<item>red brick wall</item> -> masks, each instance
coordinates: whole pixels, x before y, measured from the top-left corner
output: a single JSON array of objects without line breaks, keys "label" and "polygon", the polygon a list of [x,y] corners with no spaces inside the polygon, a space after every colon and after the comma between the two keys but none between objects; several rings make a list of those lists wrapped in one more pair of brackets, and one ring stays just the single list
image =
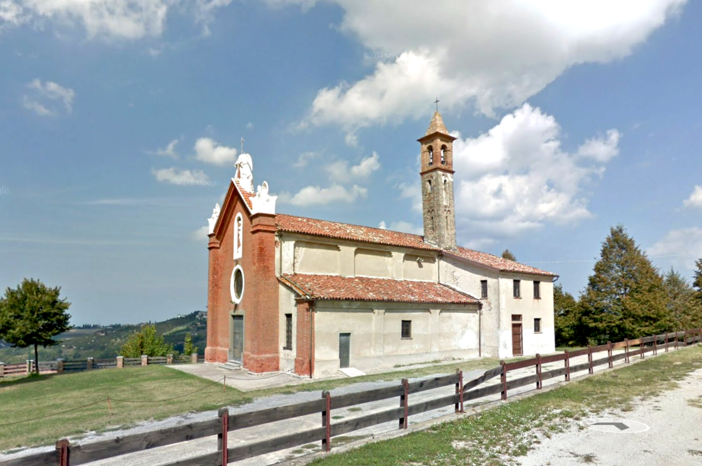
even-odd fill
[{"label": "red brick wall", "polygon": [[[299,375],[311,375],[314,371],[314,314],[311,302],[299,302],[297,305],[297,317],[296,346],[295,373]],[[309,351],[312,347],[312,352]]]},{"label": "red brick wall", "polygon": [[[244,316],[244,347],[243,364],[245,368],[255,372],[275,371],[279,369],[278,318],[278,283],[275,274],[275,216],[260,214],[252,219],[234,187],[231,196],[226,200],[221,212],[221,225],[210,239],[209,248],[208,317],[208,335],[205,356],[207,362],[223,362],[228,359],[230,342],[229,329],[232,310]],[[230,288],[231,273],[236,265],[241,265],[245,279],[244,295],[240,305],[232,303]],[[243,215],[243,244],[242,257],[235,261],[233,255],[234,219],[239,212]]]}]

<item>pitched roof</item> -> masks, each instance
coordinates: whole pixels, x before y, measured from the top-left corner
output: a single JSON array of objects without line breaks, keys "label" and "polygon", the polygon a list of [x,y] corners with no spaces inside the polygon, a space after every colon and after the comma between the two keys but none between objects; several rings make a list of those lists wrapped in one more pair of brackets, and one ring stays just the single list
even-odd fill
[{"label": "pitched roof", "polygon": [[457,251],[446,251],[457,256],[501,271],[512,272],[518,272],[530,274],[550,276],[555,276],[556,274],[503,258],[490,254],[461,247],[457,247]]},{"label": "pitched roof", "polygon": [[279,278],[281,282],[315,299],[328,300],[350,300],[354,301],[420,303],[459,304],[479,304],[478,300],[468,295],[438,283],[380,278],[360,277],[344,277],[333,275],[296,274],[286,274]]},{"label": "pitched roof", "polygon": [[254,194],[249,192],[242,188],[242,187],[239,183],[235,178],[232,178],[232,182],[234,183],[245,202],[250,212],[252,209],[252,202],[251,198],[254,197]]},{"label": "pitched roof", "polygon": [[436,132],[440,132],[445,134],[449,134],[447,129],[443,121],[441,114],[437,110],[434,114],[431,121],[426,133],[425,132],[425,137]]},{"label": "pitched roof", "polygon": [[279,231],[297,233],[378,244],[391,245],[419,249],[440,251],[439,249],[424,242],[423,236],[398,232],[389,230],[307,218],[278,214],[276,218],[276,225]]}]

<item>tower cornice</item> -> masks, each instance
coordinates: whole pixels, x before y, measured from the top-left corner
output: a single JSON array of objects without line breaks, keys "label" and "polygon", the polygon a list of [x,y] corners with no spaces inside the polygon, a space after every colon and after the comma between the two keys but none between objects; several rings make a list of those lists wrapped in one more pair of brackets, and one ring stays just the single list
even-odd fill
[{"label": "tower cornice", "polygon": [[445,133],[438,131],[434,132],[426,135],[421,138],[417,139],[417,141],[421,143],[422,142],[428,141],[434,139],[438,138],[437,137],[445,139],[452,142],[456,140],[458,138],[446,133]]}]

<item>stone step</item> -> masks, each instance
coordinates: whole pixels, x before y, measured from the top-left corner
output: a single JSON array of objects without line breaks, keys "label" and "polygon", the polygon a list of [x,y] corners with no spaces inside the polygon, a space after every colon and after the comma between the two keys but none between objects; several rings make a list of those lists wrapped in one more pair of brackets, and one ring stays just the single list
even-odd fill
[{"label": "stone step", "polygon": [[219,364],[218,367],[228,370],[241,370],[242,368],[241,363],[237,361],[231,360],[230,360],[223,364]]}]

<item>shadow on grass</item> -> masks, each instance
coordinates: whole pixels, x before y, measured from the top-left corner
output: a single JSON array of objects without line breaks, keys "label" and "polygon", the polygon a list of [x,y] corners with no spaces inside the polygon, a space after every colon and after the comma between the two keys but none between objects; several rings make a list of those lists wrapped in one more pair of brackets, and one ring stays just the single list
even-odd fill
[{"label": "shadow on grass", "polygon": [[38,375],[34,373],[33,374],[22,376],[0,379],[0,389],[4,387],[21,385],[29,383],[38,382],[42,381],[47,380],[55,376],[57,374],[44,374]]}]

